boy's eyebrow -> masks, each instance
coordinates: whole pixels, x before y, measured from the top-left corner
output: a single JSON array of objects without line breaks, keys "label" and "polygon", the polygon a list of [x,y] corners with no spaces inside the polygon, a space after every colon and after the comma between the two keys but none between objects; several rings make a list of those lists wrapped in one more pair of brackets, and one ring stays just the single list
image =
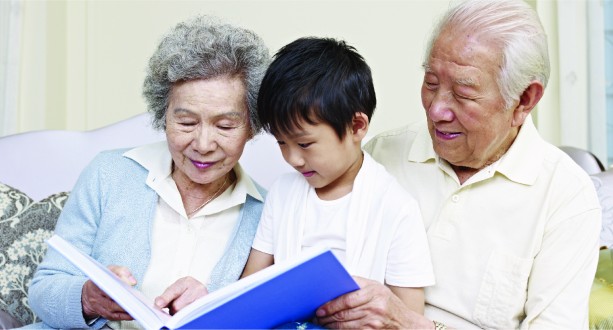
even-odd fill
[{"label": "boy's eyebrow", "polygon": [[298,138],[304,137],[310,135],[310,133],[306,131],[297,129],[291,132],[289,132],[286,134],[288,137],[293,139]]}]

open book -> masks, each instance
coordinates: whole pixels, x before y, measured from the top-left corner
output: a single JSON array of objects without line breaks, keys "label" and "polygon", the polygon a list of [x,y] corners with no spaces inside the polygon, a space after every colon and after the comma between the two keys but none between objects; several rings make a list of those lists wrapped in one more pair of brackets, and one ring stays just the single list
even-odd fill
[{"label": "open book", "polygon": [[145,297],[141,292],[125,283],[103,265],[80,251],[59,236],[55,235],[48,240],[48,246],[59,252],[91,279],[100,289],[104,291],[138,322],[146,329],[178,329],[231,328],[270,329],[288,322],[308,320],[313,317],[317,308],[329,300],[360,288],[330,250],[319,250],[305,253],[290,261],[276,264],[199,299],[172,316],[154,306],[153,300]]}]

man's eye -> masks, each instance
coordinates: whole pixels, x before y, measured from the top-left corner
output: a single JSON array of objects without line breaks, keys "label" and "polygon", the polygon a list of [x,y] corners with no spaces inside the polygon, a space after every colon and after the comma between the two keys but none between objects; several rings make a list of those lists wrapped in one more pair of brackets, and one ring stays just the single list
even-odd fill
[{"label": "man's eye", "polygon": [[195,122],[179,122],[180,125],[183,126],[189,127],[194,126],[198,123]]},{"label": "man's eye", "polygon": [[464,100],[475,100],[473,99],[475,98],[471,97],[464,95],[455,93],[456,98]]},{"label": "man's eye", "polygon": [[425,87],[430,90],[432,90],[436,89],[437,85],[438,84],[434,83],[424,82]]}]

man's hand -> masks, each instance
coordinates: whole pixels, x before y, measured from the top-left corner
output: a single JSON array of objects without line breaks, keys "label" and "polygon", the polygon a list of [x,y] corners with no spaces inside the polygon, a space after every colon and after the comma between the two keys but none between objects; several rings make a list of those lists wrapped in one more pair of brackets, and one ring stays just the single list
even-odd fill
[{"label": "man's hand", "polygon": [[402,301],[392,293],[390,289],[378,282],[358,277],[354,277],[360,288],[359,290],[346,294],[325,304],[316,311],[317,323],[328,328],[349,329],[349,328],[372,329],[390,328],[399,329],[433,329],[433,322],[406,307]]},{"label": "man's hand", "polygon": [[191,277],[183,277],[175,282],[164,291],[161,296],[157,297],[155,300],[155,305],[161,309],[168,308],[171,315],[173,315],[181,309],[188,305],[199,298],[204,296],[209,293],[206,288],[202,283]]},{"label": "man's hand", "polygon": [[[81,299],[83,314],[86,320],[98,317],[102,317],[108,320],[114,321],[123,320],[130,320],[134,319],[130,315],[126,313],[124,309],[112,300],[106,293],[101,290],[90,280],[87,280],[82,289],[82,295]],[[136,281],[127,267],[110,265],[108,268],[120,278],[124,282],[132,286],[136,284]]]}]

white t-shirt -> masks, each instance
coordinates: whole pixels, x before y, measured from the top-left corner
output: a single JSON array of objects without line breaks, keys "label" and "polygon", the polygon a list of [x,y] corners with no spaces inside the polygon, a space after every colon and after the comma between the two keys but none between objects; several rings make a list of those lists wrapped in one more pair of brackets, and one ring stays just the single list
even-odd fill
[{"label": "white t-shirt", "polygon": [[[262,216],[253,245],[254,249],[273,255],[276,262],[289,258],[311,246],[321,246],[331,248],[351,274],[364,277],[394,286],[407,287],[422,287],[435,284],[425,232],[420,212],[416,202],[408,193],[399,186],[387,172],[369,156],[365,155],[364,162],[358,176],[375,183],[366,190],[360,188],[357,178],[352,193],[334,201],[323,201],[318,199],[315,191],[299,173],[289,173],[282,176],[274,183],[267,195]],[[365,200],[373,200],[372,209],[355,217],[356,202],[361,203]],[[353,265],[349,260],[356,255],[366,256]],[[351,249],[347,247],[348,238],[354,238],[355,244]],[[287,246],[298,244],[299,248],[288,253]]]},{"label": "white t-shirt", "polygon": [[323,246],[330,248],[337,258],[342,261],[345,261],[346,239],[346,235],[348,224],[348,211],[351,193],[335,200],[321,200],[317,195],[314,190],[309,190],[307,201],[307,209],[302,246],[303,251],[313,248]]}]

